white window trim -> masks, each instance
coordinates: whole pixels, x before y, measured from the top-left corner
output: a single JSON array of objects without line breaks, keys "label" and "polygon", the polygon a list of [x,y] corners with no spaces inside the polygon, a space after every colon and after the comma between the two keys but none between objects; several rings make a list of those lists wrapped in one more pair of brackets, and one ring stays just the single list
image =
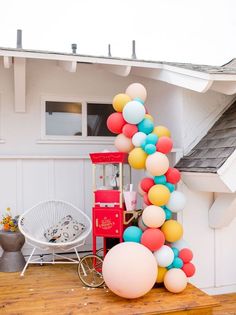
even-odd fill
[{"label": "white window trim", "polygon": [[[95,99],[97,100],[86,98],[86,100],[78,97],[72,96],[61,96],[55,95],[49,94],[51,95],[42,95],[41,98],[41,138],[36,142],[39,144],[114,144],[115,136],[111,137],[87,136],[87,103],[96,103],[107,104],[111,103],[107,100],[102,99]],[[82,136],[67,136],[55,135],[57,136],[50,135],[46,135],[46,124],[45,113],[46,101],[67,102],[73,102],[82,104]]]}]

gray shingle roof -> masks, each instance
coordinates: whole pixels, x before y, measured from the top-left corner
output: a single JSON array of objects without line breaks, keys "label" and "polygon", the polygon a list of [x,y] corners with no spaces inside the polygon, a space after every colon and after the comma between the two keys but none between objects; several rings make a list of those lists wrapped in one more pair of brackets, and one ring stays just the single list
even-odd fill
[{"label": "gray shingle roof", "polygon": [[38,54],[36,53],[45,54],[53,54],[57,55],[85,57],[91,58],[106,59],[120,60],[131,61],[135,61],[136,63],[140,62],[140,63],[144,62],[152,64],[159,64],[172,66],[190,70],[202,72],[210,74],[229,74],[236,75],[236,67],[234,66],[236,59],[233,59],[229,62],[224,65],[220,66],[204,65],[188,63],[170,62],[162,61],[146,60],[140,59],[124,58],[104,56],[97,56],[89,55],[77,54],[62,52],[48,51],[42,50],[26,49],[14,48],[0,47],[0,50],[5,51],[15,51],[33,53]]},{"label": "gray shingle roof", "polygon": [[215,173],[224,163],[234,151],[236,148],[236,100],[230,107],[220,118],[209,131],[205,137],[201,139],[199,143],[185,156],[177,163],[175,167],[182,171],[188,172]]}]

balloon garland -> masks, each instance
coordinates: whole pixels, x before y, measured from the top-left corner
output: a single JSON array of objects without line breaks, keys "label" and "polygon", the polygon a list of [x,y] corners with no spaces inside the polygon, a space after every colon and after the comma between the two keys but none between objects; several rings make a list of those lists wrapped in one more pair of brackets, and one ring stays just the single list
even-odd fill
[{"label": "balloon garland", "polygon": [[[181,224],[172,218],[173,213],[179,212],[185,207],[186,201],[184,194],[176,189],[175,185],[179,182],[181,176],[178,170],[169,166],[169,161],[166,155],[171,152],[173,145],[170,131],[163,125],[154,126],[154,119],[147,111],[145,104],[147,93],[145,87],[139,83],[133,83],[127,88],[125,93],[121,93],[115,96],[113,100],[113,107],[116,112],[112,113],[107,120],[107,126],[109,130],[117,135],[114,144],[118,151],[129,153],[128,160],[131,167],[135,169],[146,169],[151,176],[143,178],[138,185],[139,194],[143,197],[144,209],[142,215],[138,221],[138,227],[134,226],[129,226],[124,232],[123,238],[125,242],[129,242],[140,243],[151,251],[155,259],[157,272],[154,280],[158,283],[163,283],[167,290],[174,293],[178,293],[184,290],[187,284],[187,278],[193,276],[195,272],[195,267],[192,263],[193,254],[186,242],[182,239],[183,233],[183,228]],[[104,279],[112,291],[119,295],[124,297],[131,298],[140,296],[148,292],[153,287],[153,279],[149,280],[150,285],[149,289],[139,290],[139,295],[134,293],[131,289],[127,292],[128,282],[121,284],[120,291],[117,293],[117,283],[114,285],[116,289],[113,289],[112,283],[109,271],[109,262],[112,261],[112,256],[118,255],[118,249],[112,249],[105,258],[104,263]],[[119,249],[121,251],[125,249],[120,244]],[[134,252],[133,257],[138,253]]]}]

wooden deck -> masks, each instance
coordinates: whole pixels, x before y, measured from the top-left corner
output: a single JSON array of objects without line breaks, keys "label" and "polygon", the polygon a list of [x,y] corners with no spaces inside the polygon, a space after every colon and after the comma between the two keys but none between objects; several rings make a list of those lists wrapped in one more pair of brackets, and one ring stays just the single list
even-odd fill
[{"label": "wooden deck", "polygon": [[[163,288],[154,288],[148,294],[141,298],[136,300],[126,300],[115,295],[105,287],[93,289],[84,287],[81,283],[77,275],[76,265],[53,265],[45,266],[32,266],[28,268],[24,277],[20,278],[18,273],[0,273],[0,314],[13,315],[61,314],[65,315],[84,314],[117,314],[121,315],[138,314],[173,314],[177,315],[184,314],[205,315],[210,314],[223,315],[236,313],[227,313],[218,306],[212,314],[212,308],[217,306],[216,300],[189,284],[185,291],[179,294],[172,294],[168,292]],[[222,296],[224,302],[227,298]]]}]

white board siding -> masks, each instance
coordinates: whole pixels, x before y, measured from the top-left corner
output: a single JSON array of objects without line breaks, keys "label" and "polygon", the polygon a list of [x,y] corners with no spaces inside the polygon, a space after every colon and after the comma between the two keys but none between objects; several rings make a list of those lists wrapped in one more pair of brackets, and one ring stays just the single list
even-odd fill
[{"label": "white board siding", "polygon": [[[7,207],[11,207],[13,215],[20,214],[37,203],[44,200],[51,199],[61,199],[70,202],[84,211],[91,217],[92,197],[92,170],[90,160],[86,157],[62,159],[54,158],[49,159],[33,158],[25,158],[0,159],[0,215],[1,217]],[[91,237],[89,237],[84,248],[86,250],[91,249]],[[29,248],[26,244],[23,249],[24,254],[29,254]]]},{"label": "white board siding", "polygon": [[236,235],[236,219],[234,219],[229,226],[224,228],[215,230],[215,248],[216,250],[215,255],[216,267],[215,265],[216,271],[216,287],[228,286],[232,285],[236,285],[236,243],[235,239]]},{"label": "white board siding", "polygon": [[195,192],[189,190],[185,185],[182,185],[178,188],[183,191],[186,196],[187,200],[186,206],[184,210],[181,214],[184,233],[183,237],[187,242],[192,250],[194,255],[193,262],[196,267],[196,273],[191,279],[190,277],[190,282],[198,287],[202,288],[213,287],[215,279],[215,267],[214,254],[215,256],[214,247],[214,230],[210,229],[208,225],[208,211],[213,201],[213,194],[209,193]]}]

